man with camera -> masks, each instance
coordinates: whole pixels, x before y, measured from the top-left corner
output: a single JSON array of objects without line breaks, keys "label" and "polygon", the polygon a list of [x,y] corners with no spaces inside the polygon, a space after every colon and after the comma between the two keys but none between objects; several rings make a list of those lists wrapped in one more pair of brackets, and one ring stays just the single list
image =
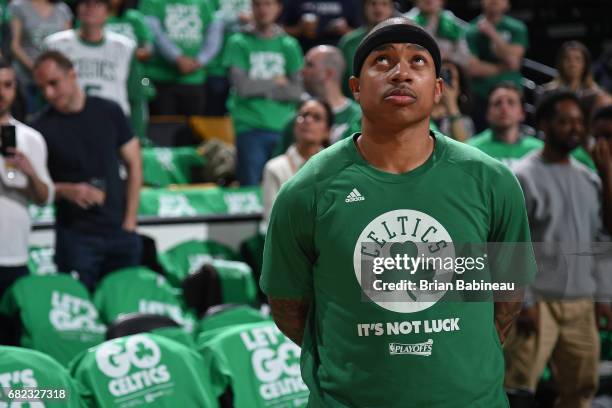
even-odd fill
[{"label": "man with camera", "polygon": [[0,60],[0,123],[1,127],[0,184],[0,251],[0,299],[6,289],[19,277],[27,274],[28,244],[31,222],[28,210],[28,203],[33,202],[41,205],[51,201],[53,194],[53,186],[46,166],[47,150],[44,140],[40,133],[11,117],[11,107],[15,99],[17,83],[15,73],[11,65],[4,60]]}]

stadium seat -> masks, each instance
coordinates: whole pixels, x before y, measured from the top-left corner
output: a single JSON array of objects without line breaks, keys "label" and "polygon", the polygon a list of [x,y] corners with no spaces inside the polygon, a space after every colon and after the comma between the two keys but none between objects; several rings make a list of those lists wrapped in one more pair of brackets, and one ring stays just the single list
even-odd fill
[{"label": "stadium seat", "polygon": [[194,319],[189,312],[184,310],[180,291],[172,287],[164,277],[145,267],[133,267],[115,271],[105,277],[100,283],[94,294],[94,303],[99,310],[101,319],[108,324],[124,315],[132,313],[143,313],[167,316],[182,326],[186,332],[191,333],[193,329]]},{"label": "stadium seat", "polygon": [[81,351],[98,344],[103,341],[106,328],[99,319],[98,311],[90,299],[88,291],[82,283],[66,274],[57,275],[27,276],[15,282],[8,290],[2,300],[0,311],[7,316],[18,316],[18,320],[21,330],[20,345],[46,353],[63,365],[67,365],[69,361]]},{"label": "stadium seat", "polygon": [[169,282],[176,287],[180,287],[182,280],[190,274],[195,272],[212,259],[238,260],[238,256],[234,250],[222,244],[212,241],[189,240],[180,243],[160,254],[159,260],[167,274]]},{"label": "stadium seat", "polygon": [[229,386],[232,391],[234,408],[260,408],[283,404],[292,407],[306,407],[308,400],[308,390],[301,377],[300,370],[300,348],[282,334],[272,321],[242,325],[223,329],[217,336],[198,339],[198,349],[202,356],[213,382],[214,391],[217,396],[224,394]]},{"label": "stadium seat", "polygon": [[202,340],[201,334],[206,333],[212,336],[226,328],[231,328],[243,324],[256,323],[271,320],[270,316],[266,315],[259,310],[247,305],[231,304],[224,304],[211,307],[206,313],[204,317],[199,321],[195,331],[197,339]]},{"label": "stadium seat", "polygon": [[143,170],[144,184],[148,186],[157,187],[166,187],[172,184],[190,184],[192,181],[192,174],[195,168],[202,168],[206,161],[195,147],[187,146],[182,147],[143,147],[142,152]]},{"label": "stadium seat", "polygon": [[201,357],[197,352],[177,342],[162,336],[151,333],[142,333],[109,340],[83,353],[70,364],[70,372],[81,386],[83,398],[88,405],[101,408],[112,407],[145,406],[155,408],[199,407],[218,407],[216,399],[212,392],[211,380]]},{"label": "stadium seat", "polygon": [[54,261],[55,247],[39,246],[31,246],[28,251],[29,252],[28,259],[28,267],[31,274],[38,275],[56,274],[58,271]]},{"label": "stadium seat", "polygon": [[189,118],[189,125],[193,133],[203,140],[217,139],[229,144],[234,144],[235,136],[233,125],[231,117],[227,116],[214,117],[208,116],[193,116]]},{"label": "stadium seat", "polygon": [[[62,366],[55,360],[47,355],[37,351],[18,347],[0,346],[0,407],[21,407],[25,405],[34,408],[42,407],[53,408],[79,408],[83,406],[76,384],[70,376],[66,368]],[[23,403],[23,400],[17,401],[10,396],[10,391],[22,390],[23,388],[45,390],[54,390],[52,396],[59,397],[54,400],[49,398],[42,402]]]},{"label": "stadium seat", "polygon": [[147,132],[148,137],[155,145],[168,147],[175,146],[196,145],[198,141],[192,132],[188,124],[187,118],[184,116],[153,115],[149,117],[149,122]]}]

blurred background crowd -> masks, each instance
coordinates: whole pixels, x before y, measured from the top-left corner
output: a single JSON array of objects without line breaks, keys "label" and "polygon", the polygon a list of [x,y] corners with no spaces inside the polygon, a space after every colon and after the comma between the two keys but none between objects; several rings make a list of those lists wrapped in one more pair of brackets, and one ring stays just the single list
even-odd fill
[{"label": "blurred background crowd", "polygon": [[[430,128],[481,150],[514,169],[525,193],[534,242],[608,242],[612,223],[612,40],[607,1],[401,0],[5,0],[0,2],[0,121],[2,134],[0,168],[0,342],[0,387],[63,386],[97,406],[119,406],[144,398],[139,392],[148,388],[153,402],[170,398],[168,377],[177,377],[172,393],[193,398],[183,406],[264,406],[264,401],[292,398],[296,406],[304,406],[307,395],[294,360],[299,353],[272,324],[256,282],[260,272],[266,221],[279,188],[315,153],[360,131],[361,110],[348,87],[354,54],[360,41],[376,24],[392,16],[406,15],[436,38],[442,54],[443,97],[433,110]],[[537,337],[543,320],[549,324],[546,346],[531,348],[512,340],[506,362],[513,375],[506,383],[513,406],[550,406],[557,397],[565,407],[612,406],[612,371],[606,360],[612,360],[612,312],[608,303],[596,298],[612,262],[571,266],[594,279],[588,288],[574,294],[586,304],[555,305],[530,297],[517,328]],[[153,238],[137,233],[142,216],[193,217],[203,214],[256,213],[262,224],[258,232],[240,237],[233,247],[216,241],[185,239],[160,249]],[[260,347],[288,350],[281,371],[250,367],[250,353]],[[43,220],[54,226],[55,245],[33,245],[30,228]],[[82,351],[89,349],[97,356],[120,355],[134,364],[120,368]],[[151,371],[135,380],[136,370],[164,365],[167,376]],[[539,152],[559,169],[532,162]],[[587,327],[572,325],[589,315]],[[129,378],[118,386],[113,381]]]}]

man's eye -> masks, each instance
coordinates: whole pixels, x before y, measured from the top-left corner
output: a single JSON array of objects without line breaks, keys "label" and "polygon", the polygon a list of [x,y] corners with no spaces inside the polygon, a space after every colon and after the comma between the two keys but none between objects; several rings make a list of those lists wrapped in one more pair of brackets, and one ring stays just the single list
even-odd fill
[{"label": "man's eye", "polygon": [[414,57],[413,58],[413,62],[419,65],[421,65],[425,64],[426,60],[423,56],[418,55]]},{"label": "man's eye", "polygon": [[381,55],[377,57],[376,60],[377,63],[384,63],[388,62],[388,58],[385,56],[383,55]]}]

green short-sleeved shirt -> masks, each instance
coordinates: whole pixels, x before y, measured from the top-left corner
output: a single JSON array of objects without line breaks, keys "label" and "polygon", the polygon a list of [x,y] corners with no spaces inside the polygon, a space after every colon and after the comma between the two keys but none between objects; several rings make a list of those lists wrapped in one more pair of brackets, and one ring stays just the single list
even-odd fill
[{"label": "green short-sleeved shirt", "polygon": [[[251,80],[271,80],[278,76],[284,76],[289,77],[297,73],[303,66],[303,59],[302,52],[297,40],[285,34],[281,34],[270,38],[260,38],[250,33],[237,33],[230,37],[224,55],[224,66],[228,68],[235,67],[245,71]],[[278,101],[262,97],[242,98],[233,91],[228,104],[228,108],[233,119],[235,129],[237,134],[250,130],[267,130],[280,132],[284,126],[294,113],[296,104],[292,102]]]},{"label": "green short-sleeved shirt", "polygon": [[210,373],[216,394],[222,394],[230,384],[234,395],[233,404],[234,408],[276,408],[287,407],[298,408],[306,406],[308,399],[308,390],[300,376],[300,348],[282,334],[272,321],[242,325],[221,331],[213,337],[198,342],[198,348]]},{"label": "green short-sleeved shirt", "polygon": [[[499,60],[494,53],[492,49],[492,43],[487,36],[481,33],[478,28],[478,22],[484,17],[481,15],[471,22],[466,32],[466,37],[471,53],[481,60],[491,63],[499,63]],[[512,44],[517,44],[523,46],[526,50],[528,47],[528,31],[526,26],[520,21],[508,16],[503,16],[499,23],[495,27],[496,31],[507,41]],[[486,97],[493,86],[501,82],[508,81],[512,82],[521,89],[522,87],[522,77],[520,71],[507,71],[497,75],[488,77],[476,78],[472,79],[472,88],[475,93],[482,97]]]},{"label": "green short-sleeved shirt", "polygon": [[115,271],[105,277],[97,287],[94,297],[94,303],[100,314],[101,319],[108,324],[127,314],[134,313],[144,313],[155,314],[170,317],[188,333],[192,333],[194,328],[195,320],[191,314],[183,310],[180,291],[172,287],[164,277],[145,267],[133,267]]},{"label": "green short-sleeved shirt", "polygon": [[[46,407],[79,408],[83,406],[77,385],[70,376],[67,370],[51,357],[40,352],[16,347],[0,346],[0,406],[5,407]],[[26,392],[33,389],[44,390],[52,390],[50,396],[59,397],[55,399],[48,398],[43,400],[41,404],[36,403],[30,404],[15,401],[7,396],[9,390],[21,390],[27,387]]]},{"label": "green short-sleeved shirt", "polygon": [[66,274],[57,275],[32,275],[21,278],[6,292],[2,299],[0,309],[4,314],[11,315],[18,313],[23,327],[20,346],[33,349],[46,353],[62,364],[66,365],[80,352],[103,341],[106,328],[100,321],[97,310],[89,298],[89,293],[82,283]]},{"label": "green short-sleeved shirt", "polygon": [[507,165],[511,165],[515,161],[521,158],[532,150],[541,149],[544,143],[540,140],[534,137],[526,135],[520,137],[518,141],[513,144],[501,142],[495,139],[491,129],[487,129],[468,140],[468,144],[477,148],[492,157],[501,161]]},{"label": "green short-sleeved shirt", "polygon": [[373,275],[367,272],[375,257],[404,252],[420,242],[424,256],[443,254],[450,248],[448,244],[497,242],[528,243],[528,251],[519,259],[513,259],[515,269],[494,260],[487,271],[496,281],[511,280],[527,282],[536,274],[523,195],[518,182],[506,166],[474,148],[433,132],[436,141],[434,152],[426,162],[415,170],[402,174],[390,174],[371,167],[359,154],[353,138],[344,139],[311,158],[301,170],[281,188],[274,205],[266,238],[261,286],[266,295],[277,298],[312,298],[302,346],[302,376],[310,390],[310,407],[347,407],[351,406],[394,407],[448,407],[449,401],[458,407],[508,407],[503,387],[504,369],[503,353],[494,325],[493,302],[453,302],[436,299],[429,303],[422,301],[419,292],[397,292],[397,301],[368,300],[364,291]]},{"label": "green short-sleeved shirt", "polygon": [[209,375],[199,354],[182,344],[162,336],[150,333],[143,333],[114,339],[105,342],[82,353],[70,363],[71,376],[81,385],[82,397],[88,406],[104,408],[121,408],[150,406],[162,408],[195,407],[217,407],[216,397],[213,393]]},{"label": "green short-sleeved shirt", "polygon": [[346,65],[346,69],[342,85],[342,89],[345,95],[352,98],[353,96],[348,83],[350,78],[353,73],[353,59],[358,46],[366,35],[368,31],[367,27],[362,26],[344,35],[340,40],[338,47],[341,51],[344,57]]},{"label": "green short-sleeved shirt", "polygon": [[[144,0],[139,7],[143,14],[159,18],[163,31],[168,37],[181,51],[183,55],[194,58],[198,55],[205,40],[206,31],[213,18],[213,14],[206,0]],[[206,80],[205,69],[201,68],[187,75],[182,75],[174,62],[169,62],[156,52],[145,66],[146,76],[155,82],[182,84],[201,84]]]},{"label": "green short-sleeved shirt", "polygon": [[251,0],[211,0],[210,3],[213,10],[217,11],[217,17],[223,20],[224,26],[224,33],[221,51],[210,62],[207,67],[207,71],[209,75],[220,76],[225,76],[227,70],[223,65],[224,53],[228,39],[233,34],[239,31],[241,27],[238,21],[238,16],[241,11],[251,11]]},{"label": "green short-sleeved shirt", "polygon": [[139,10],[133,9],[129,9],[121,16],[112,16],[107,19],[105,27],[107,30],[124,35],[131,39],[140,47],[153,43],[153,37],[144,20],[144,15]]}]

